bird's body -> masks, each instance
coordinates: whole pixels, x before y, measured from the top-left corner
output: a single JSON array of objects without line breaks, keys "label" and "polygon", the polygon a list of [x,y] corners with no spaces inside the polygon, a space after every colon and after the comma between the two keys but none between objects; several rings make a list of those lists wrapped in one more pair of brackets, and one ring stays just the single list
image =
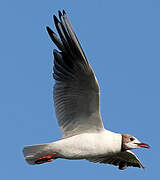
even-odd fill
[{"label": "bird's body", "polygon": [[65,139],[57,140],[59,141],[53,143],[53,148],[55,152],[58,152],[58,157],[68,159],[85,159],[93,157],[110,155],[121,151],[121,146],[122,138],[121,134],[118,134],[105,130],[98,133],[85,133],[77,135]]},{"label": "bird's body", "polygon": [[127,134],[118,134],[105,129],[101,118],[99,102],[99,87],[98,82],[77,38],[67,17],[65,12],[63,10],[63,14],[59,11],[59,16],[60,22],[55,15],[54,18],[54,22],[60,38],[47,26],[47,30],[52,40],[56,45],[60,51],[54,50],[54,62],[53,75],[55,82],[53,94],[54,96],[54,104],[59,126],[63,134],[60,140],[51,143],[24,147],[23,152],[27,162],[30,164],[40,164],[51,161],[58,158],[71,159],[75,160],[78,159],[86,159],[92,162],[96,162],[117,165],[121,170],[131,166],[143,168],[141,163],[134,153],[128,150],[141,147],[149,148],[149,145],[140,142],[139,140],[132,136]]}]

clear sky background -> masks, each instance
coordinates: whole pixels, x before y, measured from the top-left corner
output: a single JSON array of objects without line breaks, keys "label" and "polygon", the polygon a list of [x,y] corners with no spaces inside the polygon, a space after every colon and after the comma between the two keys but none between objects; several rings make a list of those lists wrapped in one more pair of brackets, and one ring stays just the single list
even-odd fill
[{"label": "clear sky background", "polygon": [[[160,125],[160,17],[160,2],[157,0],[113,0],[48,0],[44,1],[2,0],[0,4],[0,120],[1,124],[0,129],[0,179],[28,180],[61,179],[79,180],[86,179],[117,179],[121,180],[128,179],[146,179],[144,180],[156,179],[159,174],[159,162],[160,158],[159,153],[160,145],[159,141]],[[123,171],[119,171],[115,166],[91,163],[84,160],[75,161],[63,160],[57,160],[53,162],[37,166],[29,166],[24,160],[22,153],[23,146],[27,145],[43,143],[54,141],[61,137],[61,133],[58,127],[53,106],[52,93],[52,89],[54,82],[52,75],[53,58],[52,51],[55,46],[51,41],[46,31],[45,27],[48,25],[53,28],[52,14],[57,14],[57,10],[66,10],[68,16],[81,43],[87,57],[94,70],[100,85],[101,93],[101,111],[104,124],[107,129],[121,133],[129,133],[152,146],[151,150],[141,149],[133,150],[146,168],[146,171],[136,168],[129,168]]]}]

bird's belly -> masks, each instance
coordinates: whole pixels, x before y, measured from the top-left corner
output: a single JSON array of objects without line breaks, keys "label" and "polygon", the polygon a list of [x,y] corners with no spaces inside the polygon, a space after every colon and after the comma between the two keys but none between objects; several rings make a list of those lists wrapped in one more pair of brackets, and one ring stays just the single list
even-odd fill
[{"label": "bird's belly", "polygon": [[112,147],[110,142],[115,143],[112,141],[110,141],[109,137],[104,135],[102,136],[99,134],[80,134],[82,135],[77,135],[66,139],[62,139],[62,140],[56,142],[56,147],[58,155],[60,158],[73,159],[84,159],[89,157],[102,156],[111,154],[120,151],[119,144],[118,147],[116,141],[114,146],[114,144],[113,143]]}]

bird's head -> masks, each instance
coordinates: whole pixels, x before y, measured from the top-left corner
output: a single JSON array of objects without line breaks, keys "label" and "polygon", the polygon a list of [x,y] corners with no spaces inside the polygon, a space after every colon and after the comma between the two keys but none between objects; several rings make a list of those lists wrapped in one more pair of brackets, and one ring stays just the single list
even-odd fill
[{"label": "bird's head", "polygon": [[123,151],[126,150],[140,148],[150,148],[150,146],[148,144],[140,142],[140,141],[133,136],[132,136],[128,134],[122,134],[122,149]]}]

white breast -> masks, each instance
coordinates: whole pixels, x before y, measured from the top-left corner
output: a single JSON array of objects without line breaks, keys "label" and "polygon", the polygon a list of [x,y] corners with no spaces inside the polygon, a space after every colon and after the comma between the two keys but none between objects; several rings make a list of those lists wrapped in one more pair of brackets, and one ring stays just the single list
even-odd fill
[{"label": "white breast", "polygon": [[121,151],[121,145],[122,139],[121,134],[114,133],[106,130],[105,130],[100,133],[86,133],[74,136],[69,138],[63,139],[53,143],[54,148],[58,154],[59,157],[70,159],[82,159],[87,157],[91,157],[105,155],[116,153]]}]

